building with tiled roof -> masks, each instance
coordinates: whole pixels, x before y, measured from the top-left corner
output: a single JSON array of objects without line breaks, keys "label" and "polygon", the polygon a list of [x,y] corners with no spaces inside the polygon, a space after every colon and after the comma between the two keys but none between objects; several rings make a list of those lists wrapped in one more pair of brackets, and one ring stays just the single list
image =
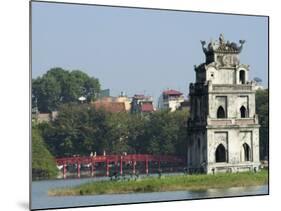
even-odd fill
[{"label": "building with tiled roof", "polygon": [[131,113],[149,113],[154,111],[153,102],[153,101],[152,97],[143,95],[144,94],[135,94],[132,99],[131,106]]},{"label": "building with tiled roof", "polygon": [[174,111],[178,109],[181,105],[182,102],[184,102],[184,98],[183,93],[180,92],[176,90],[170,89],[166,90],[164,90],[161,95],[159,99],[158,106],[159,109],[168,109],[173,112]]},{"label": "building with tiled roof", "polygon": [[126,112],[127,111],[129,112],[131,109],[131,104],[132,98],[127,97],[127,95],[123,92],[121,92],[121,94],[119,96],[115,98],[115,102],[123,102],[125,105]]},{"label": "building with tiled roof", "polygon": [[154,111],[153,104],[148,102],[145,102],[141,104],[140,112],[141,111],[143,113],[149,112],[153,112]]},{"label": "building with tiled roof", "polygon": [[128,113],[131,109],[131,98],[127,97],[124,92],[121,92],[121,93],[118,97],[106,96],[100,98],[96,101],[91,103],[94,105],[98,108],[100,108],[104,107],[104,109],[110,112],[118,112],[122,111],[123,113],[123,104],[125,108],[126,113],[127,111]]},{"label": "building with tiled roof", "polygon": [[104,109],[105,111],[113,113],[126,112],[125,105],[125,103],[123,102],[119,102],[103,101],[99,100],[91,103],[93,107],[94,106],[97,109]]},{"label": "building with tiled roof", "polygon": [[163,95],[170,96],[180,96],[183,94],[181,92],[171,89],[163,91]]}]

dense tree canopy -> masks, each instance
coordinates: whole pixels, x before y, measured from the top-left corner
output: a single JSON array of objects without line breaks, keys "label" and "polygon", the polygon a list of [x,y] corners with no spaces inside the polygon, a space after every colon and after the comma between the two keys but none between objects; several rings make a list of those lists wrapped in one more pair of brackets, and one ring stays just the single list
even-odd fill
[{"label": "dense tree canopy", "polygon": [[268,159],[268,152],[269,132],[269,101],[268,89],[264,89],[266,90],[257,90],[256,93],[256,113],[258,114],[260,127],[260,157],[262,160],[267,159]]},{"label": "dense tree canopy", "polygon": [[61,68],[53,68],[48,71],[41,77],[32,80],[32,98],[33,108],[37,103],[38,110],[41,112],[49,112],[57,109],[59,105],[66,103],[73,102],[77,102],[79,97],[83,96],[89,101],[94,100],[97,96],[100,91],[100,85],[99,80],[93,77],[90,77],[85,73],[79,70],[69,71],[65,70]]},{"label": "dense tree canopy", "polygon": [[59,114],[57,118],[54,122],[40,124],[39,126],[43,134],[44,138],[52,153],[56,156],[89,155],[92,151],[102,155],[103,151],[112,154],[120,154],[124,152],[129,153],[147,153],[160,154],[185,155],[186,151],[185,142],[186,144],[186,129],[187,111],[181,111],[172,112],[164,111],[160,111],[145,115],[138,114],[134,115],[127,113],[112,113],[106,112],[101,109],[97,110],[87,104],[82,105],[72,104],[66,104],[59,107]]},{"label": "dense tree canopy", "polygon": [[[189,115],[187,111],[178,111],[174,112],[164,111],[157,111],[147,115],[123,113],[110,113],[100,109],[98,110],[88,104],[83,104],[70,103],[59,106],[59,114],[57,118],[54,122],[39,124],[41,130],[48,147],[55,156],[71,156],[76,154],[83,155],[88,155],[92,152],[96,152],[101,155],[105,151],[111,154],[120,154],[124,152],[131,153],[171,154],[185,156],[186,152],[187,128],[186,122]],[[256,94],[256,109],[259,116],[259,122],[261,126],[260,131],[260,139],[261,159],[265,159],[268,154],[268,90],[258,90]]]},{"label": "dense tree canopy", "polygon": [[46,147],[43,139],[41,135],[39,130],[34,126],[33,125],[32,132],[32,177],[33,179],[40,178],[51,178],[56,176],[58,172],[54,158],[50,153]]},{"label": "dense tree canopy", "polygon": [[186,133],[187,129],[186,127],[187,113],[183,111],[170,112],[168,111],[159,111],[152,114],[147,128],[146,129],[146,140],[148,140],[147,147],[148,153],[155,154],[178,154],[185,155],[181,153],[183,147],[186,151],[186,142],[187,138]]}]

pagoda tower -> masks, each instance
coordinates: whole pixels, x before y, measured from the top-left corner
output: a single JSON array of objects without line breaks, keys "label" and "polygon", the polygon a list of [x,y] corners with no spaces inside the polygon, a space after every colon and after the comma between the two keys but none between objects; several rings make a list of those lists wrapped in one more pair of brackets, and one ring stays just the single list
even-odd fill
[{"label": "pagoda tower", "polygon": [[244,40],[239,40],[239,45],[233,42],[225,41],[221,34],[218,41],[211,41],[207,46],[205,41],[201,41],[203,51],[205,55],[205,61],[206,62],[194,67],[196,74],[196,82],[190,84],[189,90],[191,111],[188,123],[188,138],[187,159],[189,172],[202,172],[209,173],[224,172],[257,171],[260,165],[259,154],[259,129],[258,118],[255,109],[255,83],[248,81],[249,69],[249,65],[240,64],[239,56],[245,42]]}]

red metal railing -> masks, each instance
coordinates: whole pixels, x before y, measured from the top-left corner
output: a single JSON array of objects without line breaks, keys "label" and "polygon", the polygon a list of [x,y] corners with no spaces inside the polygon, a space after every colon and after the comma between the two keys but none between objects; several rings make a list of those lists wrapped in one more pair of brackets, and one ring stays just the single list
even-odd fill
[{"label": "red metal railing", "polygon": [[78,179],[80,176],[80,172],[81,164],[83,164],[90,165],[91,169],[91,176],[95,176],[95,167],[97,163],[105,163],[106,165],[106,176],[109,176],[109,172],[110,168],[109,164],[112,163],[119,164],[120,169],[119,171],[121,176],[123,173],[123,162],[132,164],[132,172],[134,175],[136,171],[135,167],[137,162],[145,162],[145,171],[147,175],[149,171],[149,162],[158,162],[158,168],[160,171],[161,163],[161,162],[172,163],[184,164],[184,159],[181,158],[176,156],[162,155],[137,154],[130,154],[128,155],[117,155],[87,156],[83,156],[56,158],[56,161],[57,165],[62,165],[63,167],[63,178],[66,178],[67,168],[66,170],[67,165],[77,165],[77,175]]}]

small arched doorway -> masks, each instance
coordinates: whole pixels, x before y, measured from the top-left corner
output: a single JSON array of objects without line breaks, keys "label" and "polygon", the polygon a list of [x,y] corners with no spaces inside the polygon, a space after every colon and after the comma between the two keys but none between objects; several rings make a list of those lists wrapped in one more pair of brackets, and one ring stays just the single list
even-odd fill
[{"label": "small arched doorway", "polygon": [[222,145],[224,144],[219,144],[216,150],[215,154],[216,162],[226,162],[226,150],[224,146]]},{"label": "small arched doorway", "polygon": [[243,144],[244,157],[244,161],[250,161],[250,148],[248,144],[246,143]]},{"label": "small arched doorway", "polygon": [[247,116],[247,109],[243,106],[241,106],[240,111],[240,117],[242,118],[246,118]]},{"label": "small arched doorway", "polygon": [[224,108],[221,106],[220,105],[217,111],[217,118],[226,118],[226,116]]},{"label": "small arched doorway", "polygon": [[240,70],[239,73],[239,80],[241,84],[245,84],[245,71],[244,70]]}]

